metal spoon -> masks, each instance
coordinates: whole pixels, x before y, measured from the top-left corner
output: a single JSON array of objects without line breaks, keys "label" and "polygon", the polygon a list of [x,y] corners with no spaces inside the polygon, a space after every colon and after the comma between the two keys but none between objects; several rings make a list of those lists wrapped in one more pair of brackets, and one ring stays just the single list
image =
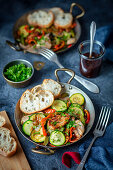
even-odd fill
[{"label": "metal spoon", "polygon": [[94,40],[95,35],[96,31],[96,24],[93,20],[90,26],[90,51],[89,58],[93,57],[92,56],[92,53]]}]

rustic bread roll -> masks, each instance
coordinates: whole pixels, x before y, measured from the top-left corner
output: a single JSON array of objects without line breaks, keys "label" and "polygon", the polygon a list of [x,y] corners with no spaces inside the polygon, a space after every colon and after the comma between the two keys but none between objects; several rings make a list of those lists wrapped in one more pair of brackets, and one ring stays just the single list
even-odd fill
[{"label": "rustic bread roll", "polygon": [[50,91],[46,90],[40,90],[34,94],[29,91],[31,90],[26,90],[23,94],[20,100],[20,107],[21,111],[25,113],[26,114],[36,113],[37,112],[45,109],[51,106],[54,100],[54,96],[53,95]]},{"label": "rustic bread roll", "polygon": [[51,8],[50,11],[52,11],[56,19],[56,17],[59,13],[60,14],[64,13],[64,12],[61,8],[57,7],[53,7],[55,8]]},{"label": "rustic bread roll", "polygon": [[65,29],[71,27],[73,19],[73,17],[71,13],[61,13],[59,14],[55,17],[55,19],[54,24],[56,28],[60,28]]},{"label": "rustic bread roll", "polygon": [[14,138],[10,136],[10,130],[6,128],[2,127],[0,127],[0,154],[4,156],[11,156],[15,153],[17,148],[17,144]]},{"label": "rustic bread roll", "polygon": [[4,117],[0,115],[0,127],[4,126],[6,123],[5,118]]},{"label": "rustic bread roll", "polygon": [[34,12],[33,13],[28,15],[27,20],[30,25],[39,26],[43,28],[47,28],[51,26],[53,24],[54,20],[54,15],[51,11],[47,12],[42,10],[38,10],[40,11]]}]

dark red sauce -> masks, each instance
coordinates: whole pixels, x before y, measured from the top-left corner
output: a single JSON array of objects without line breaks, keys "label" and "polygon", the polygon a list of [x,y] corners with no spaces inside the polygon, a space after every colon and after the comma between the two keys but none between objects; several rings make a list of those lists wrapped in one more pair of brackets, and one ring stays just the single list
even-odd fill
[{"label": "dark red sauce", "polygon": [[100,71],[102,60],[102,58],[99,59],[98,57],[101,55],[93,52],[92,53],[91,60],[88,60],[89,56],[89,52],[82,55],[86,56],[86,58],[81,57],[80,62],[80,70],[82,75],[89,78],[98,76],[98,75]]}]

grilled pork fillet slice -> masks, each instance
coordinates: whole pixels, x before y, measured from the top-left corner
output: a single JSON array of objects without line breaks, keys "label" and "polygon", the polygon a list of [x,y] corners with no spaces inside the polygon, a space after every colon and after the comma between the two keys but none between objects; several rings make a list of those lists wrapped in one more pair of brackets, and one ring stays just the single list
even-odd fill
[{"label": "grilled pork fillet slice", "polygon": [[54,130],[63,126],[69,121],[70,117],[68,114],[65,114],[65,116],[60,115],[56,115],[53,117],[48,121],[48,125],[51,130]]}]

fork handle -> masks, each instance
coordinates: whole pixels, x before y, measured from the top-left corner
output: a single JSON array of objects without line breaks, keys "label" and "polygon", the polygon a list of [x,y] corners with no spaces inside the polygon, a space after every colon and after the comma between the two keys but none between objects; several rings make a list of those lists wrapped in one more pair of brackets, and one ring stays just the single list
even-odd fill
[{"label": "fork handle", "polygon": [[94,136],[94,137],[91,142],[86,152],[85,153],[85,154],[82,159],[79,165],[76,170],[82,170],[84,166],[90,151],[93,144],[97,137],[98,136]]},{"label": "fork handle", "polygon": [[[94,93],[99,93],[99,89],[97,85],[81,77],[77,75],[75,75],[74,78],[75,79],[85,87],[85,88]],[[60,63],[59,61],[54,62],[61,68],[64,68]],[[70,75],[71,75],[71,73],[67,71],[65,72]]]}]

